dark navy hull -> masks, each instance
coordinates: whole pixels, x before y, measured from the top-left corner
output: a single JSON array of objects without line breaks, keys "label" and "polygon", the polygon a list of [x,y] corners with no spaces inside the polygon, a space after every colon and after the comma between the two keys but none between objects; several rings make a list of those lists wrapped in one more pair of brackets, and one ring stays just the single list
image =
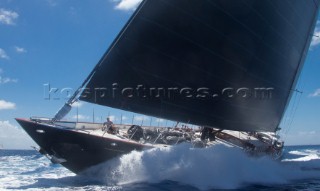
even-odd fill
[{"label": "dark navy hull", "polygon": [[81,133],[72,130],[62,129],[48,125],[38,123],[33,121],[22,119],[16,119],[21,126],[41,148],[43,152],[44,150],[48,155],[58,157],[67,161],[60,164],[77,174],[90,167],[104,162],[113,158],[130,152],[134,150],[141,150],[151,148],[140,144],[118,140]]}]

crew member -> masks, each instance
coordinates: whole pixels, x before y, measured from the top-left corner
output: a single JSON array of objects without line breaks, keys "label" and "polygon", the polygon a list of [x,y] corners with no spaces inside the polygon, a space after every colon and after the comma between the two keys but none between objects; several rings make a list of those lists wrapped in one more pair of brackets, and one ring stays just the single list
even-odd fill
[{"label": "crew member", "polygon": [[112,134],[116,134],[117,132],[117,131],[113,123],[110,119],[109,117],[105,118],[107,119],[106,123],[105,121],[102,128],[103,131],[107,130],[108,133]]}]

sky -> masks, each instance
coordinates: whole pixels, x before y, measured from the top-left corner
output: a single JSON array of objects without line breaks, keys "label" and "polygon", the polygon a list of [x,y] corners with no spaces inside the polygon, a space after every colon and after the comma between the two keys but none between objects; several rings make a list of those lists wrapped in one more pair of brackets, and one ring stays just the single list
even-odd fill
[{"label": "sky", "polygon": [[[45,117],[53,117],[66,100],[68,90],[76,90],[88,75],[125,24],[141,0],[97,0],[93,1],[87,0],[80,1],[74,0],[65,1],[61,0],[0,0],[0,146],[9,149],[27,149],[36,145],[15,121],[15,117],[28,118],[32,116]],[[301,93],[294,94],[281,124],[282,129],[281,134],[287,145],[314,144],[320,144],[320,37],[320,21],[318,21],[314,36],[297,88]],[[128,123],[162,125],[169,125],[173,122],[109,108],[103,107],[82,102],[77,102],[67,118],[69,120],[77,120],[77,111],[79,121],[91,121],[100,122],[104,121],[106,116],[110,116],[115,123],[119,123],[122,115],[122,123]],[[68,88],[53,99],[48,99],[49,88]],[[95,115],[93,120],[93,110]]]}]

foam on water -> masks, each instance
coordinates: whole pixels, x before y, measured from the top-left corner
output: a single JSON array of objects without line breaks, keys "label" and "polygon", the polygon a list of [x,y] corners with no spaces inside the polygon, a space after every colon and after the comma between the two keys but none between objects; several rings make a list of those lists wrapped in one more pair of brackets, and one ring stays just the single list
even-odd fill
[{"label": "foam on water", "polygon": [[[22,154],[19,152],[13,155],[0,154],[0,190],[59,190],[132,190],[136,184],[139,190],[139,186],[145,186],[144,190],[150,190],[153,185],[159,186],[166,185],[166,182],[176,182],[174,188],[179,185],[190,185],[185,187],[192,190],[196,187],[200,189],[220,188],[224,189],[237,188],[247,188],[253,185],[263,185],[267,186],[278,185],[289,185],[293,183],[293,180],[301,180],[306,183],[311,180],[316,180],[315,187],[320,188],[319,178],[320,176],[320,147],[293,147],[294,149],[286,151],[282,161],[273,161],[267,157],[259,158],[249,157],[239,149],[222,146],[216,146],[204,149],[190,149],[188,145],[180,145],[175,147],[158,149],[153,149],[140,152],[134,151],[121,157],[92,168],[83,174],[87,176],[77,176],[60,165],[52,165],[48,159],[36,153],[31,151],[32,154]],[[304,188],[309,188],[308,185]]]},{"label": "foam on water", "polygon": [[301,150],[296,150],[290,151],[287,153],[293,156],[293,157],[285,159],[282,161],[289,162],[287,161],[296,162],[306,162],[314,160],[320,160],[320,151],[315,149],[305,149]]},{"label": "foam on water", "polygon": [[301,157],[293,159],[285,159],[282,161],[293,161],[291,162],[296,161],[305,161],[305,162],[313,160],[319,160],[320,158],[320,156],[317,154],[311,154]]},{"label": "foam on water", "polygon": [[54,168],[50,168],[51,164],[45,157],[40,157],[40,158],[35,155],[27,156],[23,156],[15,155],[13,156],[7,156],[1,157],[0,164],[0,189],[3,190],[13,188],[18,188],[25,187],[37,183],[38,179],[44,178],[57,179],[66,176],[74,175],[68,171],[61,168],[61,171]]},{"label": "foam on water", "polygon": [[304,156],[306,160],[284,160],[283,162],[275,161],[267,157],[259,158],[254,158],[247,156],[242,150],[235,148],[229,148],[221,145],[203,149],[190,149],[188,145],[180,145],[175,147],[149,150],[141,152],[134,151],[117,159],[112,160],[93,168],[86,172],[86,175],[98,177],[103,177],[107,184],[112,185],[122,185],[137,182],[144,182],[155,183],[167,180],[175,181],[194,186],[201,189],[215,188],[228,189],[238,188],[246,185],[255,184],[269,185],[276,184],[286,184],[293,180],[301,179],[320,178],[320,165],[319,160],[313,160],[320,158],[312,155]]},{"label": "foam on water", "polygon": [[8,156],[0,150],[0,191],[11,190],[50,191],[68,191],[73,190],[77,191],[96,190],[107,190],[113,191],[120,190],[120,187],[114,186],[111,187],[101,183],[102,182],[97,182],[87,177],[77,176],[73,173],[63,167],[59,165],[52,165],[50,161],[45,157],[39,154],[32,151],[26,151],[33,154],[21,154],[21,152],[15,151],[6,151],[10,153]]},{"label": "foam on water", "polygon": [[320,153],[318,150],[312,149],[307,149],[300,151],[295,151],[297,150],[293,151],[290,151],[287,153],[295,155],[307,156],[313,154],[319,155]]}]

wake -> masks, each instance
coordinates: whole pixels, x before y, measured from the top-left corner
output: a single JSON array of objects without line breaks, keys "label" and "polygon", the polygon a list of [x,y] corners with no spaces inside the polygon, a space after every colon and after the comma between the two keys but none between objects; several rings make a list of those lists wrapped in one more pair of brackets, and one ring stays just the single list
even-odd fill
[{"label": "wake", "polygon": [[85,175],[103,177],[103,180],[109,185],[120,185],[139,182],[144,182],[155,183],[167,180],[176,181],[185,184],[191,185],[201,189],[217,188],[218,189],[233,189],[254,184],[264,185],[285,184],[291,181],[296,180],[316,178],[320,178],[320,157],[314,152],[304,155],[297,155],[299,158],[291,159],[285,159],[282,161],[274,161],[268,157],[256,158],[247,156],[242,150],[235,148],[231,148],[221,145],[211,147],[204,149],[190,149],[188,144],[182,144],[177,146],[168,148],[157,148],[141,152],[135,151],[121,157],[92,168]]}]

